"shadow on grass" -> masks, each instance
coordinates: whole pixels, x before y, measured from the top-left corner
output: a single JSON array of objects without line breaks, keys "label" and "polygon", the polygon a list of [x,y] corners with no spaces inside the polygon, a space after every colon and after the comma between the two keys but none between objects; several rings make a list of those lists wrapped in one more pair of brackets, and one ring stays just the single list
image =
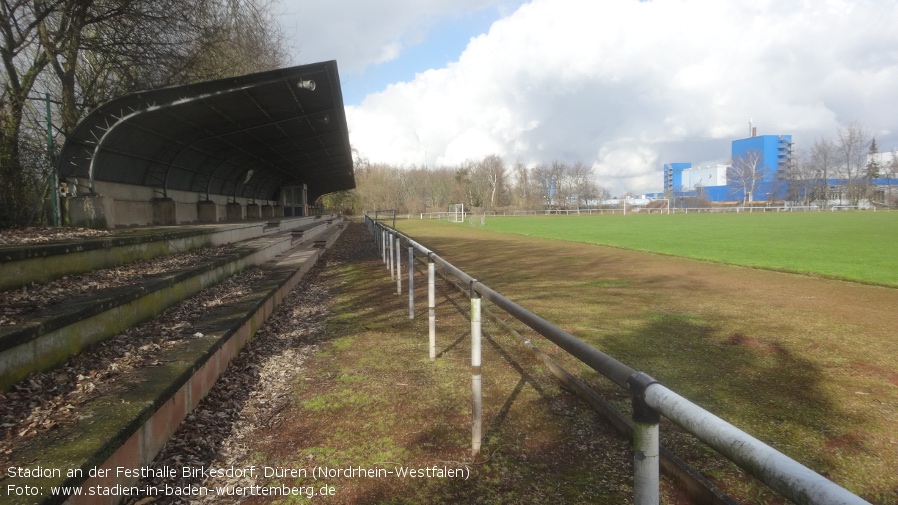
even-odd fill
[{"label": "shadow on grass", "polygon": [[[500,344],[501,336],[485,333],[484,360],[484,445],[480,460],[470,459],[470,363],[466,346],[468,328],[466,298],[444,284],[441,289],[437,333],[441,351],[436,364],[426,360],[426,317],[408,321],[406,295],[399,297],[382,264],[372,260],[345,269],[332,280],[344,287],[324,340],[335,344],[309,375],[324,379],[299,393],[300,403],[311,396],[324,398],[322,410],[293,409],[291,430],[276,434],[273,450],[265,458],[284,458],[284,465],[303,465],[308,454],[323,454],[335,463],[359,465],[396,464],[414,468],[435,466],[471,468],[471,479],[392,479],[344,483],[344,493],[326,503],[617,503],[631,500],[632,458],[629,447],[572,396],[560,390],[520,347]],[[471,257],[482,256],[471,274],[505,263],[515,265],[510,275],[496,270],[497,285],[522,284],[534,278],[562,280],[585,291],[559,294],[557,307],[545,303],[533,312],[558,314],[555,324],[570,326],[600,349],[653,376],[714,413],[792,456],[797,446],[825,431],[864,421],[845,416],[820,386],[826,372],[782,345],[752,337],[750,332],[722,336],[722,325],[705,317],[667,308],[656,300],[652,286],[666,284],[676,289],[701,289],[701,281],[676,275],[648,276],[626,281],[619,262],[599,255],[552,259],[550,249],[510,252],[506,242],[479,240],[465,244]],[[739,475],[725,470],[695,443],[678,445],[688,453],[676,452],[715,477],[734,480]],[[619,311],[636,323],[611,327],[613,331],[579,330],[592,323],[590,309],[600,302],[605,313]],[[828,468],[833,462],[813,451],[808,458],[793,456],[813,468]],[[546,293],[532,290],[515,301],[544,302]],[[364,381],[338,385],[340,376],[359,374]],[[603,267],[600,279],[576,276]],[[745,499],[756,502],[757,488],[751,488]],[[566,323],[570,311],[587,315]],[[565,265],[565,275],[557,274],[558,265]]]},{"label": "shadow on grass", "polygon": [[475,460],[470,455],[471,405],[469,329],[465,297],[441,282],[437,340],[443,347],[435,364],[426,359],[427,318],[407,319],[406,295],[397,298],[388,274],[375,273],[373,260],[340,270],[330,281],[341,286],[323,342],[329,342],[304,372],[306,381],[297,385],[294,403],[287,414],[290,422],[269,435],[272,440],[259,448],[261,460],[291,467],[311,462],[348,466],[459,469],[470,471],[469,479],[443,478],[349,480],[338,482],[340,496],[315,498],[315,502],[336,503],[616,503],[631,499],[628,444],[597,422],[596,416],[548,379],[534,372],[527,352],[498,342],[498,337],[486,332],[484,350],[484,441],[482,454]]},{"label": "shadow on grass", "polygon": [[525,385],[530,385],[539,396],[548,400],[550,396],[538,382],[504,349],[494,340],[490,334],[484,331],[483,334],[484,339],[492,348],[494,352],[501,356],[505,363],[515,370],[520,377],[513,390],[497,413],[492,419],[488,428],[483,438],[483,444],[488,445],[490,440],[501,427],[513,405],[520,394]]},{"label": "shadow on grass", "polygon": [[[846,462],[826,447],[825,440],[833,434],[861,429],[867,420],[846,412],[824,388],[826,370],[775,341],[770,342],[738,332],[724,339],[718,326],[692,314],[672,313],[646,313],[645,324],[628,333],[602,336],[599,346],[611,356],[627,355],[627,364],[652,376],[691,401],[824,476]],[[676,453],[738,499],[762,503],[779,503],[780,497],[759,483],[750,484],[732,468],[725,471],[716,454],[699,442],[670,426],[662,428],[662,443],[675,449]]]},{"label": "shadow on grass", "polygon": [[[769,302],[763,299],[740,300],[740,282],[746,282],[745,269],[725,270],[699,262],[600,247],[515,236],[494,236],[474,230],[453,229],[445,234],[424,232],[417,239],[460,268],[534,312],[630,366],[650,374],[685,397],[823,475],[848,474],[849,482],[838,482],[849,489],[871,488],[861,468],[876,456],[863,434],[883,427],[856,408],[849,408],[843,395],[856,395],[850,382],[832,379],[826,363],[841,359],[837,354],[822,358],[801,353],[804,343],[792,335],[806,320],[792,321],[782,298]],[[693,443],[684,447],[712,476],[718,472],[718,463],[703,463],[707,451]],[[886,483],[888,499],[864,496],[875,504],[894,500],[895,476],[880,474],[874,477]],[[627,397],[593,379],[599,391],[619,400]],[[740,281],[719,280],[733,273]],[[776,338],[779,331],[787,331],[790,338]],[[552,345],[536,344],[546,352]]]}]

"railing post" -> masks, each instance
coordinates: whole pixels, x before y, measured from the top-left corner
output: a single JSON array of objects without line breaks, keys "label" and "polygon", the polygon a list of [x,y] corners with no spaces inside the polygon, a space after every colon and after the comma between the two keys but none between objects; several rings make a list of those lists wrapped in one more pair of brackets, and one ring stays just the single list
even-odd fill
[{"label": "railing post", "polygon": [[634,482],[634,505],[656,505],[660,504],[659,435],[660,413],[646,404],[644,396],[647,386],[658,383],[645,373],[638,372],[630,376],[627,382],[632,399],[633,414]]},{"label": "railing post", "polygon": [[388,259],[389,263],[388,267],[390,271],[391,280],[395,280],[394,263],[394,249],[393,232],[389,232],[387,237],[389,242],[389,257]]},{"label": "railing post", "polygon": [[402,280],[401,269],[401,255],[401,237],[396,233],[395,244],[395,261],[396,279],[397,295],[401,295]]},{"label": "railing post", "polygon": [[482,428],[482,382],[481,367],[482,363],[481,346],[481,295],[474,290],[475,280],[472,280],[470,286],[471,310],[471,355],[472,379],[472,456],[476,457],[479,453],[481,448]]},{"label": "railing post", "polygon": [[381,228],[381,233],[380,242],[382,255],[382,259],[385,265],[387,263],[386,240],[386,230],[383,228]]},{"label": "railing post", "polygon": [[435,361],[436,355],[436,327],[435,304],[435,264],[431,254],[428,254],[428,299],[429,333],[429,356],[431,361]]},{"label": "railing post", "polygon": [[414,248],[410,241],[409,243],[408,248],[408,280],[409,302],[409,319],[414,319],[415,314],[414,313]]}]

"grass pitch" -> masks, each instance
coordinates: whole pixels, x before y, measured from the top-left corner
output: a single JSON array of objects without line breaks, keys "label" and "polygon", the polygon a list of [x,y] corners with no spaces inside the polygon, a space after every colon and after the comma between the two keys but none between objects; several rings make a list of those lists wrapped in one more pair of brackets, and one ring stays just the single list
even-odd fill
[{"label": "grass pitch", "polygon": [[[644,371],[691,400],[875,504],[898,504],[898,442],[894,431],[898,417],[898,342],[894,337],[898,298],[895,281],[889,259],[894,250],[896,213],[823,214],[786,215],[588,216],[521,218],[487,218],[485,227],[414,220],[397,222],[399,228],[459,268],[560,327],[636,369]],[[747,503],[783,503],[741,477],[724,470],[697,445],[678,439],[675,430],[662,428],[662,442],[738,499]],[[626,412],[627,400],[587,367],[567,362],[568,367]],[[644,254],[623,248],[646,249],[658,254]],[[550,344],[547,353],[564,362]],[[554,240],[522,234],[556,236]],[[811,275],[788,275],[781,271],[793,271]],[[703,261],[675,258],[674,254]],[[617,247],[596,247],[595,242]]]},{"label": "grass pitch", "polygon": [[486,217],[486,228],[497,232],[611,246],[722,263],[813,275],[879,285],[898,286],[898,212],[851,212],[783,213],[628,215]]}]

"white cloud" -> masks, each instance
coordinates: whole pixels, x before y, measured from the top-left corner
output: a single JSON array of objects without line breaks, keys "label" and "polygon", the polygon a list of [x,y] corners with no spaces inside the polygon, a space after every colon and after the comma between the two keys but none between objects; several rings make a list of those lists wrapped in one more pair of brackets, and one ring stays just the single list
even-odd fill
[{"label": "white cloud", "polygon": [[497,0],[455,0],[448,2],[441,0],[380,0],[376,1],[336,0],[309,2],[299,2],[287,0],[282,9],[281,21],[287,35],[296,41],[297,63],[306,63],[336,59],[340,65],[341,72],[353,73],[363,72],[366,67],[390,61],[398,57],[407,46],[419,42],[426,34],[428,29],[441,19],[484,8],[501,2]]},{"label": "white cloud", "polygon": [[421,165],[425,151],[430,164],[454,164],[493,153],[527,162],[582,161],[595,166],[598,182],[615,192],[661,190],[661,164],[671,161],[722,161],[728,157],[730,140],[746,136],[750,117],[762,134],[791,134],[800,145],[809,146],[816,138],[832,135],[839,124],[859,120],[889,138],[877,139],[884,150],[897,143],[898,104],[894,97],[898,75],[898,4],[890,0],[825,1],[657,0],[646,2],[631,0],[535,0],[493,24],[489,32],[472,40],[458,61],[367,97],[360,106],[347,108],[353,145],[373,161]]}]

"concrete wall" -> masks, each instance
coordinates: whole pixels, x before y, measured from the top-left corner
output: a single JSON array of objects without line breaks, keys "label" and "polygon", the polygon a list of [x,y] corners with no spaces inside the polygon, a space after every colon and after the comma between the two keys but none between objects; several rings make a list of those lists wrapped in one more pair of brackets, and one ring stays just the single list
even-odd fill
[{"label": "concrete wall", "polygon": [[[102,198],[92,197],[67,198],[70,225],[75,226],[99,228],[110,228],[127,226],[161,224],[159,220],[160,213],[159,202],[154,200],[161,198],[161,194],[155,188],[100,181],[93,181],[94,190]],[[202,221],[197,203],[204,200],[204,196],[197,193],[173,190],[168,190],[168,199],[172,202],[164,205],[173,205],[173,218],[164,224],[184,224]],[[210,195],[209,200],[216,205],[216,212],[205,212],[203,219],[214,215],[220,222],[228,219],[228,197],[221,195]],[[245,198],[237,198],[236,202],[243,206],[242,219],[247,219],[246,206],[252,202]],[[259,216],[257,212],[255,217],[270,218],[283,217],[283,207],[272,207],[281,213],[273,212],[273,216]],[[261,206],[269,202],[255,202]],[[172,209],[166,209],[167,216]],[[235,216],[232,208],[231,217]]]},{"label": "concrete wall", "polygon": [[107,228],[113,228],[116,218],[115,203],[113,199],[106,197],[86,197],[78,199],[69,199],[65,202],[64,207],[67,217],[68,224],[77,227],[100,229]]}]

